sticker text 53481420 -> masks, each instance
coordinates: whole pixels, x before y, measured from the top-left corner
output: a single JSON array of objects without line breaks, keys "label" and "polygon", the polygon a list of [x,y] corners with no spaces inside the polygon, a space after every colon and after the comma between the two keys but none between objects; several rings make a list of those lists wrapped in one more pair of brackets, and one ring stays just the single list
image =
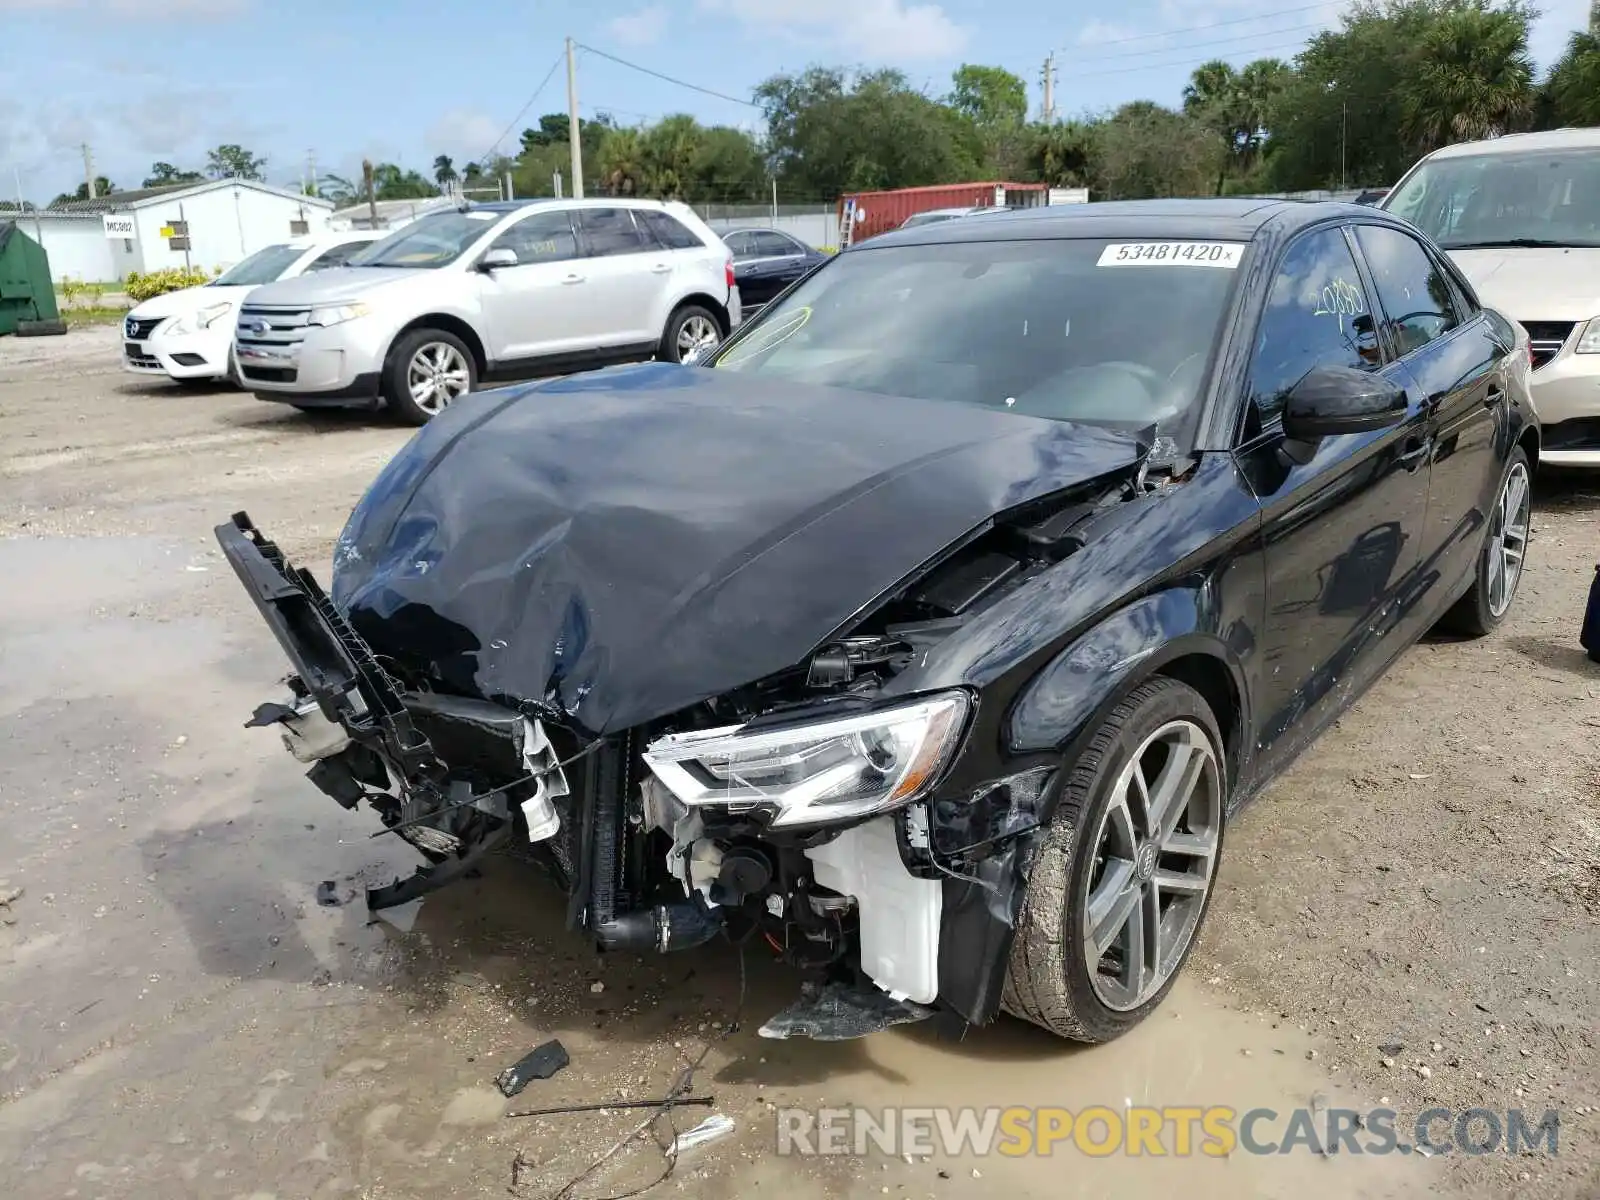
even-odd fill
[{"label": "sticker text 53481420", "polygon": [[1166,241],[1134,243],[1110,243],[1102,252],[1097,265],[1103,267],[1146,266],[1196,266],[1229,269],[1237,269],[1242,257],[1243,245],[1239,243]]}]

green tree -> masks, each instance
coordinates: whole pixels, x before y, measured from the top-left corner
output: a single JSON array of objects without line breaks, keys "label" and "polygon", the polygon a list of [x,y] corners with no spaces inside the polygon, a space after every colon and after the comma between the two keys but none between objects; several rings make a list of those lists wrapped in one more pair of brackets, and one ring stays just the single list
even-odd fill
[{"label": "green tree", "polygon": [[457,181],[458,177],[451,156],[440,154],[434,159],[433,166],[434,179],[441,189]]},{"label": "green tree", "polygon": [[1100,126],[1097,122],[1087,120],[1035,125],[1031,131],[1027,152],[1027,172],[1032,178],[1054,186],[1067,187],[1086,187],[1093,183]]},{"label": "green tree", "polygon": [[601,145],[596,164],[600,188],[607,194],[615,196],[643,195],[645,186],[644,159],[641,134],[636,129],[620,128],[608,132]]},{"label": "green tree", "polygon": [[1596,1],[1591,9],[1590,28],[1573,34],[1563,55],[1553,67],[1544,87],[1549,123],[1559,126],[1600,126],[1600,0]]},{"label": "green tree", "polygon": [[1239,179],[1252,173],[1268,135],[1271,113],[1292,72],[1288,65],[1274,59],[1255,60],[1241,71],[1218,59],[1197,67],[1183,93],[1183,112],[1219,137],[1229,151],[1221,163],[1215,185],[1215,194],[1222,194],[1230,177]]},{"label": "green tree", "polygon": [[[90,199],[88,183],[79,184],[73,192],[58,194],[51,203],[51,207]],[[103,198],[119,190],[115,184],[104,176],[97,176],[95,180],[95,198]]]},{"label": "green tree", "polygon": [[1197,120],[1148,101],[1137,101],[1120,107],[1097,131],[1093,185],[1103,199],[1163,198],[1202,195],[1211,190],[1220,168],[1227,158],[1229,149],[1221,137]]},{"label": "green tree", "polygon": [[373,180],[374,196],[375,200],[394,200],[417,199],[439,195],[439,189],[416,170],[406,170],[393,163],[377,163],[373,168]]},{"label": "green tree", "polygon": [[1533,114],[1532,62],[1526,47],[1531,14],[1519,5],[1497,10],[1473,4],[1439,14],[1414,50],[1413,72],[1403,85],[1401,101],[1406,131],[1421,154],[1452,142],[1495,136],[1521,128]]},{"label": "green tree", "polygon": [[200,172],[183,170],[170,163],[159,161],[152,164],[150,174],[142,181],[142,186],[146,188],[204,181],[205,176]]},{"label": "green tree", "polygon": [[206,175],[213,179],[240,178],[259,181],[264,178],[263,171],[266,164],[266,158],[256,156],[238,144],[223,144],[207,152]]},{"label": "green tree", "polygon": [[336,174],[330,173],[323,176],[317,183],[317,194],[341,207],[354,202],[358,197],[359,189],[356,183],[346,177]]},{"label": "green tree", "polygon": [[970,64],[964,64],[952,74],[952,90],[947,100],[948,105],[969,118],[980,127],[1018,127],[1027,121],[1027,87],[1022,79],[1003,68]]},{"label": "green tree", "polygon": [[754,95],[766,114],[768,163],[784,195],[829,200],[847,191],[914,186],[979,178],[984,148],[974,123],[964,115],[910,87],[903,74],[892,70],[869,71],[852,77],[840,69],[813,67],[798,76],[777,75],[760,84]]}]

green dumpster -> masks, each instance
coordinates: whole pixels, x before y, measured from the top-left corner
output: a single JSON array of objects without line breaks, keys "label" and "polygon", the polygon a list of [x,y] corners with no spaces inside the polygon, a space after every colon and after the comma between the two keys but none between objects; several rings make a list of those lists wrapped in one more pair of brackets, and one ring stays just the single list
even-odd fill
[{"label": "green dumpster", "polygon": [[46,252],[41,246],[19,229],[15,221],[0,223],[0,335],[15,333],[21,336],[66,333],[66,325],[60,320]]}]

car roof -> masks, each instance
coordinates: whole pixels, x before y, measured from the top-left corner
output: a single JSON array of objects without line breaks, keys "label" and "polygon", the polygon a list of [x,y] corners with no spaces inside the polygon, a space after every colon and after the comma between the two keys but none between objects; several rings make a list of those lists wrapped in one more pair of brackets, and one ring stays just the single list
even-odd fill
[{"label": "car roof", "polygon": [[469,210],[504,213],[516,212],[535,207],[619,207],[663,210],[669,207],[668,201],[630,197],[613,197],[557,198],[545,197],[520,200],[487,201],[463,206]]},{"label": "car roof", "polygon": [[1569,149],[1583,149],[1600,148],[1600,127],[1572,127],[1540,132],[1511,134],[1491,139],[1458,143],[1439,149],[1427,157],[1431,160],[1449,158]]},{"label": "car roof", "polygon": [[1371,207],[1332,202],[1312,202],[1270,198],[1239,198],[1235,199],[1176,199],[1069,204],[1018,209],[982,221],[964,220],[934,222],[877,235],[850,248],[852,252],[901,245],[1028,239],[1170,239],[1250,241],[1269,223],[1287,233],[1299,227],[1338,217],[1356,217],[1370,222],[1376,210]]}]

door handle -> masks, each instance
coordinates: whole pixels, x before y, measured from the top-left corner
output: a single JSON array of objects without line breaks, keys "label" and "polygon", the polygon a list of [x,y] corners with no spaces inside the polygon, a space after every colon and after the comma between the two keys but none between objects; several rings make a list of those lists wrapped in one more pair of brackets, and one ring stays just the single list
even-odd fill
[{"label": "door handle", "polygon": [[1398,461],[1407,465],[1407,469],[1413,471],[1425,461],[1432,446],[1432,439],[1430,435],[1412,435],[1406,440],[1404,448],[1398,456]]},{"label": "door handle", "polygon": [[670,272],[672,269],[671,263],[658,263],[651,268],[653,273],[661,274]]},{"label": "door handle", "polygon": [[583,282],[586,277],[580,274],[573,273],[566,276],[562,282],[565,284],[575,284]]},{"label": "door handle", "polygon": [[1499,406],[1504,399],[1505,394],[1503,389],[1491,386],[1488,390],[1486,394],[1483,402],[1486,407],[1493,408]]}]

